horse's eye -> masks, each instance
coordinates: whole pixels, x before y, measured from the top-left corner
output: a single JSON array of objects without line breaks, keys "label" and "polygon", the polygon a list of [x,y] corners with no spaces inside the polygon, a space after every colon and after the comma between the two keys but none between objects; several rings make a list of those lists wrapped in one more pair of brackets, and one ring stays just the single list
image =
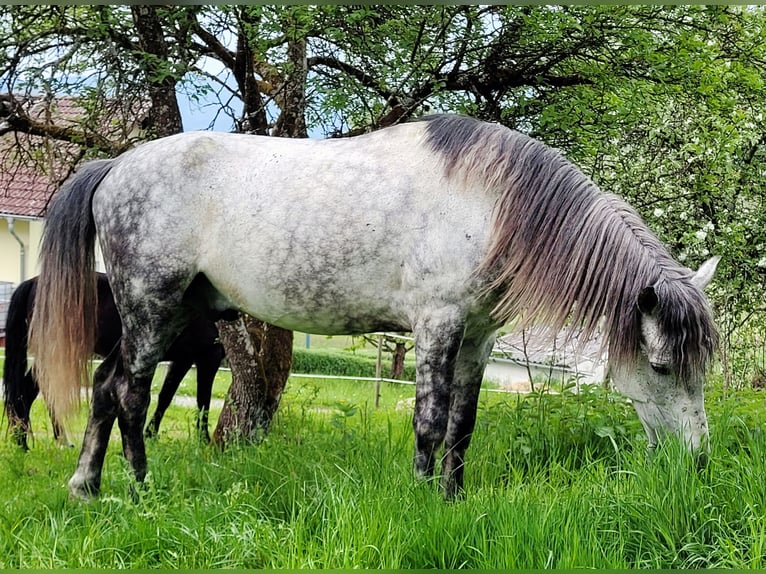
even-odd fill
[{"label": "horse's eye", "polygon": [[651,367],[654,371],[655,372],[660,375],[669,375],[670,373],[670,369],[667,365],[655,363],[650,363]]}]

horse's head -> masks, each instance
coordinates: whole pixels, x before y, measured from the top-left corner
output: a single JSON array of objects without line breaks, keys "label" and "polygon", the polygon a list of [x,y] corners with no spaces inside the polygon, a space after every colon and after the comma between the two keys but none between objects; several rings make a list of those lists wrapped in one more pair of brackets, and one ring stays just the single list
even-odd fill
[{"label": "horse's head", "polygon": [[[641,338],[640,351],[634,365],[629,366],[611,365],[610,372],[613,383],[620,392],[631,399],[648,437],[650,447],[654,447],[664,435],[675,434],[681,437],[689,450],[707,449],[708,429],[703,396],[704,373],[696,369],[681,375],[670,351],[672,344],[678,337],[663,331],[656,315],[660,302],[654,289],[650,287],[641,292],[637,302],[640,313]],[[692,281],[701,291],[710,281],[720,258],[714,257],[708,261],[694,274]]]}]

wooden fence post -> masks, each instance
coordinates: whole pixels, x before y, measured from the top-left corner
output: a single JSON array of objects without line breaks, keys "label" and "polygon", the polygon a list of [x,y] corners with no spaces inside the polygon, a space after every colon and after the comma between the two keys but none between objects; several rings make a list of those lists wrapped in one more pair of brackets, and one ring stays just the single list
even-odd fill
[{"label": "wooden fence post", "polygon": [[380,333],[378,336],[377,356],[375,376],[376,377],[375,390],[375,398],[374,402],[375,408],[379,408],[380,392],[382,369],[382,347],[383,337]]}]

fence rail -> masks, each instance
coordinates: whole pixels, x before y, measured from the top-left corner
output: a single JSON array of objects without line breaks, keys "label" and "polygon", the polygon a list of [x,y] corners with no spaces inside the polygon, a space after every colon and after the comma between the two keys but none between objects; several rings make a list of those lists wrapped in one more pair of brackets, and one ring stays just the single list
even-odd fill
[{"label": "fence rail", "polygon": [[[332,380],[339,380],[358,381],[382,383],[387,383],[414,386],[415,382],[407,380],[384,378],[386,377],[365,377],[357,376],[335,375],[304,373],[290,373],[289,378],[306,378]],[[484,388],[483,391],[492,392],[509,392],[505,389]],[[99,365],[104,361],[100,359],[94,359],[90,361],[92,365]],[[220,367],[219,371],[231,372],[231,369],[227,367]],[[167,367],[171,363],[167,361],[163,361],[158,364]],[[0,353],[0,360],[5,358],[4,353]],[[380,390],[376,387],[376,396]]]}]

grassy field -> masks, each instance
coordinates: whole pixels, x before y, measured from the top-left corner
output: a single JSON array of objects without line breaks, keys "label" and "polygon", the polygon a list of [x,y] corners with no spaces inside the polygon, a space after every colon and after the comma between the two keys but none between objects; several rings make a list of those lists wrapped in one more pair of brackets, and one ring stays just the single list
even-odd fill
[{"label": "grassy field", "polygon": [[[131,497],[131,476],[122,457],[116,430],[106,459],[101,499],[88,504],[67,499],[66,483],[75,466],[78,449],[59,449],[49,441],[43,404],[35,404],[36,440],[30,453],[20,453],[6,436],[0,445],[0,568],[96,567],[101,568],[299,568],[544,568],[548,567],[653,568],[735,567],[766,567],[766,441],[763,434],[762,395],[749,390],[724,398],[713,390],[707,393],[713,445],[710,463],[699,471],[677,443],[649,456],[638,419],[624,400],[597,387],[580,394],[518,396],[486,392],[482,397],[477,430],[468,457],[465,499],[445,504],[435,484],[417,482],[411,474],[412,436],[409,385],[384,385],[380,409],[373,409],[372,383],[292,379],[271,432],[260,445],[237,445],[223,452],[195,443],[191,409],[172,406],[160,437],[148,445],[150,475],[144,487]],[[216,383],[216,394],[222,397],[227,381],[224,373]]]}]

